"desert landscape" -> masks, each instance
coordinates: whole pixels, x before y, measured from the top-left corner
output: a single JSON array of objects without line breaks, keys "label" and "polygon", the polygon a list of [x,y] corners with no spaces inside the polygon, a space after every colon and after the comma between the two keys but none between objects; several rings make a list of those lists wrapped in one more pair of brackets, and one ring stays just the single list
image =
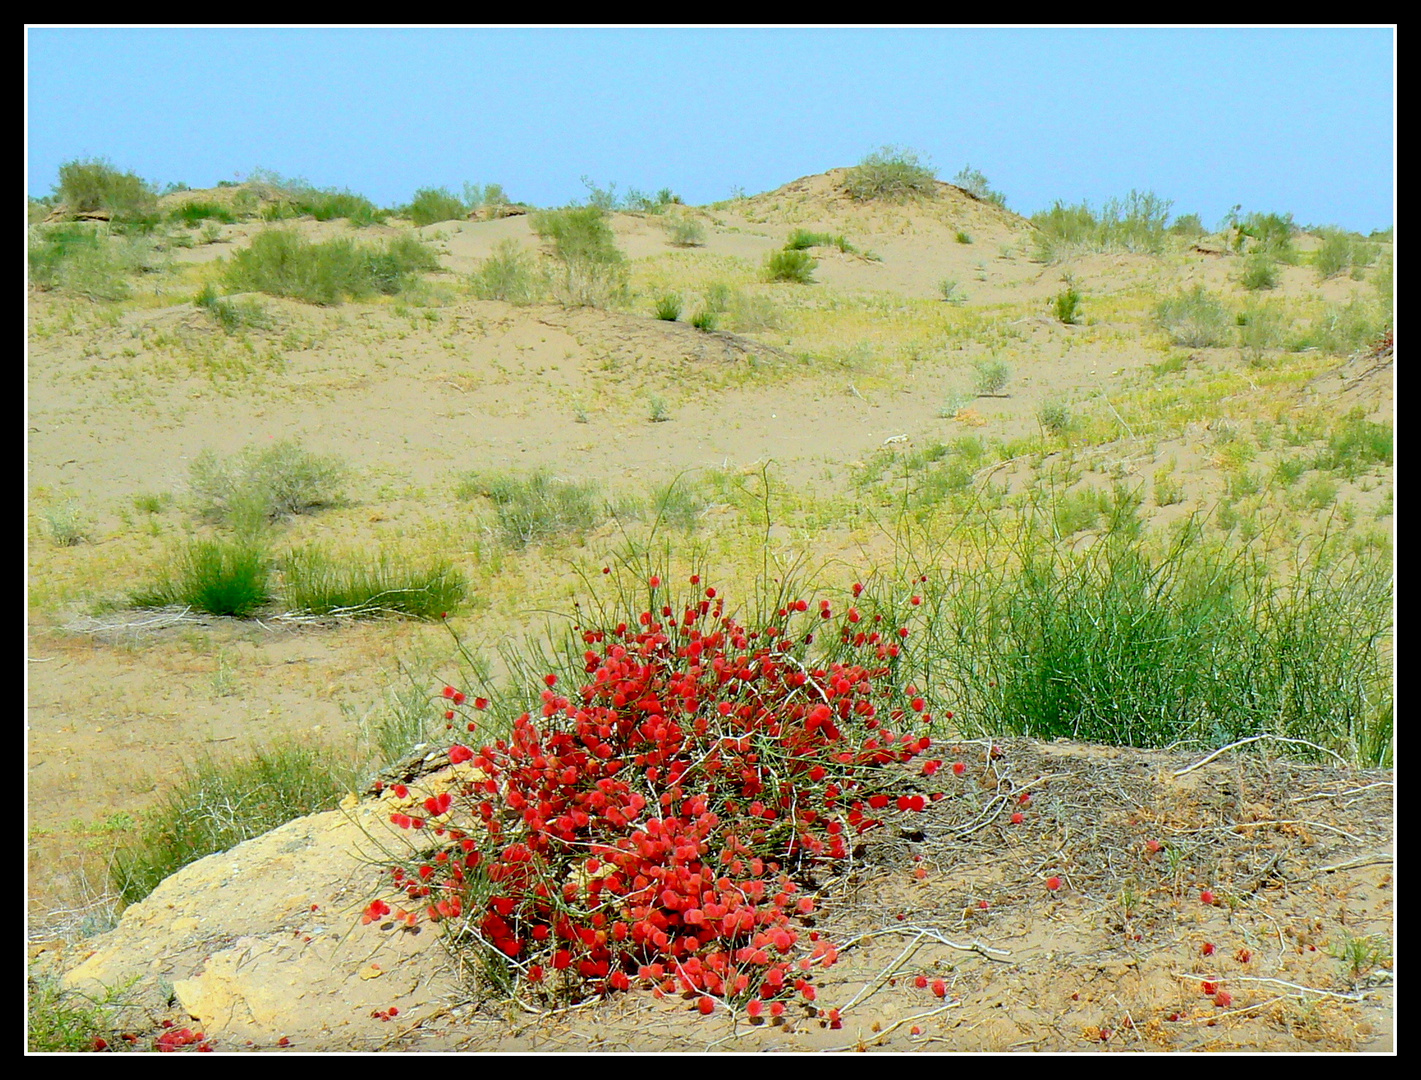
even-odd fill
[{"label": "desert landscape", "polygon": [[[155,192],[109,163],[71,162],[47,202],[30,199],[27,365],[27,924],[30,1051],[1390,1051],[1393,1047],[1393,245],[1391,231],[1366,236],[1244,208],[1208,226],[1149,192],[1020,217],[970,169],[945,183],[909,152],[887,148],[854,164],[711,205],[593,185],[575,206],[515,204],[499,187],[423,190],[401,208],[263,173],[210,189]],[[544,867],[589,936],[556,966],[545,897],[498,890],[502,832],[542,829],[509,797],[519,737],[543,753],[629,652],[697,681],[664,761],[609,719],[558,790],[574,801],[602,791],[643,831],[654,807],[702,836],[657,873],[704,865],[707,900],[598,902],[598,862],[646,843],[584,819]],[[783,794],[777,826],[735,824],[754,794],[706,765],[722,752]],[[785,750],[788,733],[821,698],[843,729]],[[786,900],[735,930],[736,906],[773,878]],[[737,829],[765,868],[730,880]],[[596,747],[638,762],[597,776]],[[419,896],[415,875],[444,889],[443,909]],[[674,686],[646,676],[669,717]],[[616,926],[638,945],[602,955]],[[645,686],[605,707],[633,714]]]}]

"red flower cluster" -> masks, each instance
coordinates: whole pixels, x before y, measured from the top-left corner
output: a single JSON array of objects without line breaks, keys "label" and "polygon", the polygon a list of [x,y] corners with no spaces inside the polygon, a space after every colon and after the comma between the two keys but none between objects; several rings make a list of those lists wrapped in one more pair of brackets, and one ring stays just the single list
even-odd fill
[{"label": "red flower cluster", "polygon": [[[764,999],[776,1016],[792,994],[812,1003],[816,989],[805,975],[838,959],[836,947],[820,939],[801,957],[801,923],[816,909],[789,871],[847,857],[856,836],[884,824],[880,812],[921,813],[929,801],[919,792],[891,790],[900,780],[882,766],[909,762],[932,745],[929,737],[885,729],[911,715],[892,679],[898,647],[887,634],[858,632],[856,608],[842,619],[832,660],[816,662],[806,654],[814,631],[792,627],[807,602],[789,601],[766,626],[750,629],[724,614],[723,601],[709,588],[677,610],[668,600],[611,629],[581,629],[586,683],[566,696],[549,674],[537,718],[526,712],[515,722],[511,737],[474,750],[457,744],[448,751],[452,764],[470,763],[469,777],[449,793],[422,800],[428,818],[392,813],[396,826],[431,831],[437,846],[415,866],[392,868],[393,879],[430,919],[452,918],[467,910],[467,925],[543,990],[578,997],[629,988],[638,979],[663,993],[684,992],[707,1014],[719,999],[747,1002],[756,1016]],[[819,630],[833,613],[826,601],[811,616]],[[366,922],[391,912],[378,900],[366,910]]]}]

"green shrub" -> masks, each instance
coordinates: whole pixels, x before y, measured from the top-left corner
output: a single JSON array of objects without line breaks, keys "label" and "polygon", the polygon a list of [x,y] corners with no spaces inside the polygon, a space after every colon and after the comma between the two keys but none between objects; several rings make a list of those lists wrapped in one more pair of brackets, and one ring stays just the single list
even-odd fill
[{"label": "green shrub", "polygon": [[1167,333],[1174,344],[1194,348],[1216,346],[1226,343],[1230,318],[1221,301],[1199,284],[1190,291],[1162,301],[1155,309],[1154,318],[1158,325]]},{"label": "green shrub", "polygon": [[425,188],[417,190],[411,202],[405,209],[405,213],[417,228],[445,221],[464,219],[468,209],[460,199],[444,188]]},{"label": "green shrub", "polygon": [[1296,229],[1291,214],[1282,215],[1275,213],[1253,212],[1242,219],[1237,225],[1239,242],[1245,238],[1252,239],[1251,250],[1262,251],[1271,254],[1280,261],[1291,262],[1296,258],[1293,248],[1293,235]]},{"label": "green shrub", "polygon": [[939,283],[939,291],[944,301],[953,304],[960,304],[966,301],[967,297],[959,289],[958,283],[954,279],[944,278]]},{"label": "green shrub", "polygon": [[282,440],[265,447],[250,447],[232,459],[222,460],[211,450],[203,451],[190,466],[190,487],[198,512],[211,519],[250,531],[284,516],[301,514],[341,504],[347,469],[338,459],[311,454],[294,441]]},{"label": "green shrub", "polygon": [[845,253],[851,253],[857,250],[843,235],[809,231],[798,227],[790,235],[785,244],[785,249],[799,251],[818,246],[833,246]]},{"label": "green shrub", "polygon": [[[737,291],[730,298],[727,311],[731,326],[738,332],[761,332],[781,328],[781,310],[770,296],[745,293]],[[712,311],[720,310],[713,295],[707,301],[708,309]]]},{"label": "green shrub", "polygon": [[1239,336],[1240,346],[1250,363],[1256,365],[1262,362],[1265,351],[1282,344],[1285,315],[1283,309],[1275,304],[1262,304],[1245,309],[1240,316]]},{"label": "green shrub", "polygon": [[659,395],[650,395],[648,402],[648,418],[650,422],[655,423],[668,422],[671,418],[668,405],[665,399]]},{"label": "green shrub", "polygon": [[866,155],[860,164],[848,170],[845,182],[845,191],[853,198],[859,201],[879,200],[897,202],[916,197],[931,197],[936,195],[936,171],[913,150],[891,146],[885,146]]},{"label": "green shrub", "polygon": [[552,540],[570,534],[585,534],[608,518],[607,504],[600,485],[593,481],[571,481],[559,479],[541,470],[525,476],[506,474],[470,474],[459,486],[458,493],[461,498],[488,497],[495,506],[499,536],[511,547],[521,549],[531,544]]},{"label": "green shrub", "polygon": [[499,300],[518,305],[537,303],[546,293],[549,286],[547,275],[541,271],[534,256],[522,248],[515,240],[507,239],[500,242],[492,255],[482,261],[470,280],[471,291],[480,299]]},{"label": "green shrub", "polygon": [[765,264],[765,279],[770,282],[788,282],[802,284],[809,284],[813,282],[812,272],[819,263],[803,251],[781,249],[773,252],[767,256]]},{"label": "green shrub", "polygon": [[667,188],[663,188],[653,195],[631,188],[623,201],[623,207],[631,211],[655,214],[661,214],[669,205],[682,205],[682,198]]},{"label": "green shrub", "polygon": [[1169,550],[1152,556],[1123,534],[1080,552],[1033,537],[1021,541],[1011,559],[983,560],[980,569],[945,586],[941,604],[925,596],[931,617],[915,648],[922,650],[943,694],[960,703],[964,737],[1009,731],[1040,739],[1066,738],[1119,745],[1162,746],[1192,740],[1214,747],[1260,733],[1310,740],[1370,768],[1390,760],[1392,700],[1390,665],[1377,644],[1390,634],[1392,611],[1389,567],[1359,559],[1301,567],[1289,581],[1276,582],[1249,552],[1199,543],[1196,530],[1186,530]]},{"label": "green shrub", "polygon": [[373,559],[349,555],[335,557],[316,544],[291,551],[283,562],[283,602],[293,611],[318,615],[347,615],[362,617],[395,614],[433,621],[458,607],[467,594],[467,579],[446,560],[439,560],[425,566],[414,566],[383,553]]},{"label": "green shrub", "polygon": [[70,212],[110,211],[115,223],[146,224],[156,219],[156,194],[149,184],[133,174],[120,172],[104,159],[70,161],[60,166],[56,195]]},{"label": "green shrub", "polygon": [[530,223],[535,233],[553,244],[553,256],[561,264],[553,275],[552,286],[556,299],[566,306],[608,306],[625,301],[628,293],[628,278],[622,253],[618,249],[604,210],[595,205],[537,212],[531,216]]},{"label": "green shrub", "polygon": [[222,763],[207,757],[188,767],[184,777],[142,820],[135,838],[116,852],[110,873],[111,882],[126,905],[145,899],[163,880],[189,864],[266,833],[294,819],[332,809],[355,784],[355,769],[327,748],[292,741],[252,752],[247,758]]},{"label": "green shrub", "polygon": [[1177,217],[1168,229],[1171,234],[1188,239],[1196,239],[1205,235],[1207,231],[1198,214],[1192,213]]},{"label": "green shrub", "polygon": [[1113,198],[1107,201],[1098,217],[1085,202],[1072,207],[1057,201],[1050,210],[1037,213],[1030,219],[1037,229],[1036,240],[1038,258],[1047,262],[1057,262],[1081,251],[1100,252],[1116,250],[1154,254],[1162,252],[1166,245],[1166,225],[1172,203],[1153,193],[1132,190],[1123,200]]},{"label": "green shrub", "polygon": [[1068,283],[1066,288],[1053,298],[1053,308],[1055,316],[1062,324],[1072,325],[1077,323],[1079,318],[1079,310],[1082,299],[1081,295],[1074,285]]},{"label": "green shrub", "polygon": [[1346,355],[1373,344],[1387,331],[1391,324],[1391,312],[1375,302],[1356,297],[1344,305],[1330,305],[1301,333],[1293,344],[1297,349],[1314,348],[1336,355]]},{"label": "green shrub", "polygon": [[234,301],[219,296],[214,285],[209,281],[194,299],[194,304],[204,309],[228,334],[249,328],[265,328],[271,325],[270,317],[262,306],[253,299]]},{"label": "green shrub", "polygon": [[324,305],[337,305],[347,298],[359,298],[375,293],[393,294],[408,286],[418,272],[439,268],[438,255],[412,235],[402,235],[378,245],[359,245],[343,237],[315,244],[288,230],[271,230],[257,235],[250,246],[234,255],[223,278],[232,291],[258,291]]},{"label": "green shrub", "polygon": [[622,255],[616,247],[614,235],[607,221],[607,213],[596,205],[535,212],[530,217],[530,226],[540,237],[552,243],[554,256],[565,263],[586,262],[601,264],[616,264],[622,262]]},{"label": "green shrub", "polygon": [[1378,245],[1334,227],[1318,230],[1323,242],[1313,255],[1312,262],[1321,279],[1325,279],[1369,266],[1376,262],[1379,252]]},{"label": "green shrub", "polygon": [[344,218],[355,226],[366,226],[385,223],[386,214],[363,196],[344,190],[301,188],[292,193],[294,201],[294,209],[298,215],[310,215],[320,222]]},{"label": "green shrub", "polygon": [[718,314],[710,308],[702,308],[693,315],[690,322],[696,329],[708,332],[716,330],[718,323]]},{"label": "green shrub", "polygon": [[103,1040],[111,1051],[128,1048],[128,1043],[122,1039],[124,1011],[127,1007],[128,985],[111,987],[96,997],[73,991],[66,991],[53,976],[29,979],[27,1011],[27,1051],[34,1053],[87,1053],[96,1050],[96,1040]]},{"label": "green shrub", "polygon": [[960,244],[972,244],[974,241],[971,235],[965,231],[961,230],[958,230],[955,235],[956,242]]},{"label": "green shrub", "polygon": [[1251,291],[1276,289],[1279,279],[1277,263],[1267,251],[1259,251],[1246,256],[1240,278],[1240,285]]},{"label": "green shrub", "polygon": [[204,221],[216,221],[225,224],[231,224],[237,222],[237,217],[225,205],[204,201],[189,201],[173,208],[167,216],[170,221],[183,223],[191,228],[196,227]]},{"label": "green shrub", "polygon": [[708,501],[696,486],[681,479],[653,488],[651,495],[651,505],[655,513],[653,529],[658,529],[663,525],[684,531],[692,531],[698,527],[709,505]]},{"label": "green shrub", "polygon": [[1329,436],[1327,447],[1314,458],[1313,469],[1340,471],[1349,480],[1379,465],[1390,467],[1393,463],[1393,431],[1390,426],[1373,422],[1358,416],[1348,416],[1338,423]]},{"label": "green shrub", "polygon": [[156,582],[131,594],[131,603],[140,607],[184,606],[214,615],[247,618],[273,599],[269,588],[270,564],[266,550],[254,539],[236,541],[192,541],[172,558],[165,572]]},{"label": "green shrub", "polygon": [[470,209],[481,206],[495,207],[508,205],[510,202],[501,184],[494,183],[484,185],[465,183],[463,191],[463,202]]},{"label": "green shrub", "polygon": [[[951,183],[983,201],[1005,208],[1006,204],[1005,196],[1000,192],[992,190],[986,175],[967,164],[953,178]],[[966,242],[971,242],[969,238]]]},{"label": "green shrub", "polygon": [[655,313],[657,319],[667,321],[675,321],[679,319],[682,309],[682,300],[679,294],[672,293],[661,296],[656,303]]},{"label": "green shrub", "polygon": [[56,546],[65,547],[76,546],[91,537],[92,525],[75,500],[68,499],[60,503],[47,507],[43,512],[45,526],[51,540]]},{"label": "green shrub", "polygon": [[1003,361],[989,360],[974,365],[976,372],[975,389],[979,395],[994,396],[1000,394],[1010,380],[1011,375],[1010,368]]},{"label": "green shrub", "polygon": [[131,292],[127,274],[142,258],[132,244],[100,234],[95,228],[79,224],[39,230],[29,245],[28,254],[31,281],[37,288],[54,289],[95,301],[115,301],[127,298]]},{"label": "green shrub", "polygon": [[1040,425],[1046,432],[1058,436],[1068,433],[1074,425],[1074,421],[1070,409],[1065,403],[1057,401],[1044,403],[1038,411],[1037,418]]},{"label": "green shrub", "polygon": [[667,218],[662,222],[669,241],[675,247],[692,247],[703,246],[705,242],[705,229],[699,222],[691,218],[676,216]]}]

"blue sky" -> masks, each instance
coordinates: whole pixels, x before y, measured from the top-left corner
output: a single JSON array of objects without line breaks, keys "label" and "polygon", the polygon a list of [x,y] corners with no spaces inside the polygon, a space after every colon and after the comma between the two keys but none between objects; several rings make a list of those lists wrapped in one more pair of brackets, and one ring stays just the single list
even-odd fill
[{"label": "blue sky", "polygon": [[580,177],[651,191],[667,185],[692,204],[765,191],[802,176],[853,163],[883,143],[915,148],[948,179],[969,162],[1022,214],[1087,198],[1094,206],[1134,189],[1153,190],[1213,225],[1237,202],[1248,210],[1291,212],[1300,223],[1334,223],[1363,231],[1389,226],[1394,219],[1394,29],[87,29],[31,27],[27,33],[27,192],[47,194],[63,161],[99,156],[155,182],[211,186],[259,167],[364,194],[383,205],[405,202],[419,187],[498,182],[514,200],[554,206],[586,196]]}]

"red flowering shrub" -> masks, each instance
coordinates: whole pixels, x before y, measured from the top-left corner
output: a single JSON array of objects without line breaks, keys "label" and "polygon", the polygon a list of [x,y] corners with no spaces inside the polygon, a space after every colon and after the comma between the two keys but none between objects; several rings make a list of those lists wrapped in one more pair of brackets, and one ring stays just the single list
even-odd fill
[{"label": "red flowering shrub", "polygon": [[[674,605],[653,577],[651,599],[632,626],[579,627],[583,681],[566,690],[548,673],[538,711],[517,717],[510,736],[476,750],[454,744],[448,756],[459,767],[452,789],[422,800],[417,793],[390,820],[430,844],[413,863],[390,870],[408,909],[372,902],[363,919],[450,920],[541,994],[572,1000],[638,985],[692,996],[703,1014],[717,1001],[745,1003],[756,1017],[763,999],[777,1016],[793,995],[812,1003],[817,991],[807,974],[838,959],[835,945],[801,933],[817,906],[799,884],[815,866],[847,858],[858,837],[895,815],[916,815],[929,804],[902,766],[930,747],[929,735],[904,730],[917,716],[894,679],[900,637],[897,627],[864,633],[857,608],[835,621],[832,605],[790,601],[762,625],[748,628],[727,614],[712,588]],[[830,646],[810,652],[816,633]]]}]

